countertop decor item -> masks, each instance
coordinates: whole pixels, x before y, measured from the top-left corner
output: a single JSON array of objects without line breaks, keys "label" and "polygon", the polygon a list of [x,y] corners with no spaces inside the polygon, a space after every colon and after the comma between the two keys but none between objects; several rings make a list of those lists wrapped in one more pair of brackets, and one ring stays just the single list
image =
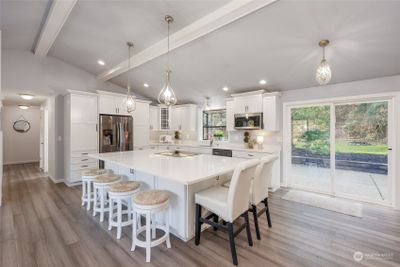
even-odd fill
[{"label": "countertop decor item", "polygon": [[176,140],[180,140],[180,132],[179,131],[175,131],[174,134],[175,141]]},{"label": "countertop decor item", "polygon": [[29,122],[22,116],[21,116],[14,122],[13,127],[13,128],[16,132],[23,133],[28,132],[30,130],[31,126]]},{"label": "countertop decor item", "polygon": [[245,131],[247,132],[244,132],[244,137],[243,142],[245,143],[245,147],[248,147],[248,144],[250,140],[250,136],[249,132]]}]

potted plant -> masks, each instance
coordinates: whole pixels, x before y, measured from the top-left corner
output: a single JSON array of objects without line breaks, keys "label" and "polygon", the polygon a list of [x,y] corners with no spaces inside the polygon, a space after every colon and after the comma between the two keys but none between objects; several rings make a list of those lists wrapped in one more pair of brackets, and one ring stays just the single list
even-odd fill
[{"label": "potted plant", "polygon": [[245,143],[245,147],[248,147],[248,144],[250,140],[250,136],[249,132],[245,131],[244,133],[244,137],[243,142]]},{"label": "potted plant", "polygon": [[218,131],[215,131],[213,135],[215,139],[219,141],[222,140],[223,136],[224,138],[224,132],[220,130],[216,130]]},{"label": "potted plant", "polygon": [[176,144],[180,139],[180,132],[179,131],[175,131],[174,133],[174,137]]}]

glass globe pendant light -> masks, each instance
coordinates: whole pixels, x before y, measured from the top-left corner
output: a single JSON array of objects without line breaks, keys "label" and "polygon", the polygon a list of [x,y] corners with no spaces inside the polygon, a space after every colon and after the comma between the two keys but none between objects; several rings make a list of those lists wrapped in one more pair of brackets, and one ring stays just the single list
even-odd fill
[{"label": "glass globe pendant light", "polygon": [[158,96],[158,102],[167,106],[171,106],[176,104],[177,100],[176,96],[171,86],[170,79],[171,74],[172,72],[170,69],[170,24],[174,21],[172,17],[168,15],[165,16],[165,21],[167,22],[168,28],[168,41],[167,60],[166,81],[164,86],[160,92]]},{"label": "glass globe pendant light", "polygon": [[[128,113],[131,113],[135,111],[136,107],[136,105],[135,96],[132,95],[130,81],[130,76],[128,72],[127,85],[127,95],[124,101],[124,104]],[[131,68],[131,50],[133,47],[134,46],[132,42],[127,42],[128,50],[128,70],[132,69]]]},{"label": "glass globe pendant light", "polygon": [[323,57],[320,63],[317,68],[316,73],[316,81],[321,85],[325,85],[329,83],[331,79],[331,70],[329,65],[326,59],[325,58],[325,47],[329,45],[329,40],[322,40],[319,42],[319,46],[322,47],[323,51]]}]

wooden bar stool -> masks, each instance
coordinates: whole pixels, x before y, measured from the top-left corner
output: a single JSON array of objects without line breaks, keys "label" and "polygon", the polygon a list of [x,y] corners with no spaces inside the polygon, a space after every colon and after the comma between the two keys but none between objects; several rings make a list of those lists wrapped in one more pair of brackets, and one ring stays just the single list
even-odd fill
[{"label": "wooden bar stool", "polygon": [[[130,225],[133,223],[132,216],[133,212],[132,207],[132,198],[135,194],[139,192],[140,184],[139,182],[131,181],[125,181],[117,183],[111,185],[108,190],[109,200],[109,225],[108,230],[111,230],[113,226],[117,227],[117,239],[120,239],[122,227]],[[123,222],[122,217],[123,215],[127,215],[127,219]],[[123,211],[123,203],[127,207]],[[115,207],[117,211],[114,215],[114,212]],[[116,202],[116,208],[114,205],[114,202]]]},{"label": "wooden bar stool", "polygon": [[[150,262],[151,254],[151,247],[157,246],[165,241],[168,248],[171,248],[169,233],[169,195],[166,191],[156,190],[151,190],[138,193],[133,197],[133,209],[134,213],[133,218],[134,218],[132,236],[132,246],[131,251],[134,251],[137,246],[146,248],[146,262]],[[157,224],[154,215],[161,212],[164,212],[164,225]],[[145,225],[138,228],[138,220],[136,215],[145,215],[146,219]],[[161,238],[155,239],[155,229],[163,230],[164,234]],[[145,231],[146,233],[146,239],[143,241],[138,239],[138,235]],[[151,230],[153,228],[153,239],[152,241]]]},{"label": "wooden bar stool", "polygon": [[91,202],[93,202],[93,182],[96,177],[100,175],[102,175],[108,173],[108,171],[104,169],[100,169],[96,168],[95,169],[91,169],[83,171],[81,175],[82,181],[82,206],[84,206],[86,202],[87,206],[87,207],[88,212],[91,208]]},{"label": "wooden bar stool", "polygon": [[110,174],[104,174],[106,175],[101,175],[96,177],[93,182],[94,190],[94,199],[93,212],[93,216],[96,216],[97,211],[98,212],[100,213],[100,221],[103,222],[104,220],[104,213],[108,212],[109,210],[109,202],[107,199],[108,188],[113,184],[120,182],[122,178],[120,175]]}]

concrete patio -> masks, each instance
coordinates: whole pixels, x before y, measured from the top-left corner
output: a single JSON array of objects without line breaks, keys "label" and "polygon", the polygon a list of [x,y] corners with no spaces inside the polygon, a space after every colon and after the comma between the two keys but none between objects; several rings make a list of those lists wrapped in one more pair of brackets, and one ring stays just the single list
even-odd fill
[{"label": "concrete patio", "polygon": [[[388,175],[337,169],[336,172],[336,191],[339,195],[340,193],[353,196],[353,197],[387,204],[391,203],[391,182]],[[293,184],[299,186],[322,191],[330,191],[330,168],[323,168],[311,165],[307,165],[293,164],[290,173]]]}]

